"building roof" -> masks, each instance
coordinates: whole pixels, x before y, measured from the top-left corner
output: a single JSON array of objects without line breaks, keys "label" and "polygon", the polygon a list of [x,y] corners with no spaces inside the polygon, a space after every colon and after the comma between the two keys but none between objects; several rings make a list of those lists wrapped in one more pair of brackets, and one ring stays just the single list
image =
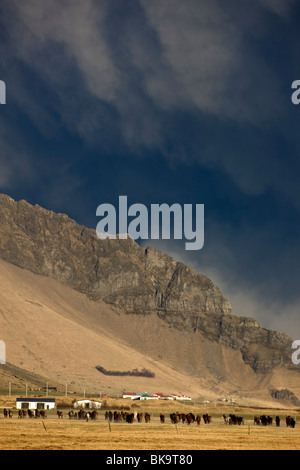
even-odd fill
[{"label": "building roof", "polygon": [[84,399],[80,400],[75,400],[74,403],[101,403],[100,401],[87,399]]},{"label": "building roof", "polygon": [[19,402],[35,402],[39,403],[50,402],[52,403],[55,402],[55,398],[32,398],[24,397],[23,397],[16,398],[16,401]]}]

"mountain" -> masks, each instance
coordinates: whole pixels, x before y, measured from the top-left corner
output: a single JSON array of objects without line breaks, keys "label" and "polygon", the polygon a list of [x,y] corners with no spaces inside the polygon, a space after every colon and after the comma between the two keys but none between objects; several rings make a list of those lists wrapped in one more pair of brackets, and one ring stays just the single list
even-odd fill
[{"label": "mountain", "polygon": [[[230,393],[251,398],[260,396],[274,402],[274,390],[287,388],[297,396],[300,391],[299,368],[291,362],[291,339],[285,334],[265,329],[254,319],[232,314],[230,303],[211,280],[165,254],[150,248],[144,249],[131,239],[99,240],[95,231],[78,224],[64,214],[56,214],[37,205],[33,206],[24,201],[17,202],[5,195],[0,195],[0,303],[1,335],[7,346],[7,361],[61,383],[72,382],[74,387],[120,391],[129,387],[140,390],[190,393],[195,397],[211,396],[215,398]],[[152,377],[133,375],[105,375],[97,370],[98,365],[109,371],[151,371]]]}]

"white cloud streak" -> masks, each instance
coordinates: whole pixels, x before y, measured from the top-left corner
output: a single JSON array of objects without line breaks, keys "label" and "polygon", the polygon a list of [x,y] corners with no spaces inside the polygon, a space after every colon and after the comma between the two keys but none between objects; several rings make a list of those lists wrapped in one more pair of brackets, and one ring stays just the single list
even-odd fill
[{"label": "white cloud streak", "polygon": [[[29,65],[37,65],[34,53],[44,46],[49,47],[49,41],[54,41],[59,44],[62,56],[74,58],[85,80],[89,90],[97,97],[106,101],[112,100],[115,96],[115,91],[118,86],[120,78],[110,56],[110,52],[102,33],[103,23],[105,19],[105,2],[95,3],[91,0],[79,1],[65,0],[61,2],[57,0],[40,2],[35,0],[29,0],[25,2],[14,1],[14,5],[23,25],[27,30],[27,34],[23,36],[22,47],[18,49],[24,59],[28,61]],[[62,78],[58,69],[52,71],[51,77],[54,86],[59,86],[59,82]],[[46,59],[40,65],[45,67]],[[40,59],[38,54],[36,60]]]},{"label": "white cloud streak", "polygon": [[[160,111],[185,110],[196,109],[206,114],[228,119],[249,121],[256,125],[272,120],[280,108],[282,96],[268,63],[248,45],[258,34],[263,35],[263,9],[261,4],[273,11],[288,14],[287,2],[276,1],[276,5],[266,0],[257,0],[243,3],[237,15],[234,2],[223,3],[216,0],[188,0],[183,3],[178,0],[153,1],[140,0],[147,22],[143,29],[124,11],[122,39],[117,41],[119,31],[115,31],[115,39],[108,40],[106,30],[110,11],[116,12],[109,2],[55,0],[18,2],[14,0],[11,5],[18,20],[10,25],[12,37],[20,37],[14,53],[37,71],[40,75],[59,94],[56,105],[66,121],[70,121],[61,92],[73,87],[70,66],[74,62],[83,78],[82,90],[73,89],[75,101],[88,90],[95,98],[113,105],[121,118],[121,129],[129,144],[142,143],[147,146],[160,145],[164,122],[159,117]],[[58,47],[56,60],[47,52],[53,43]],[[142,126],[143,120],[148,124],[149,133]],[[121,43],[123,55],[117,49]],[[137,71],[140,78],[136,84]],[[156,47],[153,39],[156,34]],[[140,21],[146,21],[141,15]]]}]

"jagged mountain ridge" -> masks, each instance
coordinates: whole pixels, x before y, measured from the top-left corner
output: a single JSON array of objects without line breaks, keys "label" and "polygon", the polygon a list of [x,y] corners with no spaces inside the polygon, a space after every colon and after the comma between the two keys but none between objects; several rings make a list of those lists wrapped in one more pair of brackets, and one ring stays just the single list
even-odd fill
[{"label": "jagged mountain ridge", "polygon": [[229,301],[225,298],[220,290],[210,279],[166,255],[151,248],[144,249],[131,239],[123,240],[98,240],[95,231],[78,224],[64,214],[56,214],[37,205],[33,206],[25,201],[17,202],[5,195],[0,195],[0,259],[37,274],[52,278],[86,295],[94,301],[103,301],[129,314],[142,315],[155,314],[167,324],[181,331],[194,332],[199,331],[207,340],[241,352],[244,362],[257,373],[266,373],[278,367],[299,370],[291,363],[291,339],[285,334],[264,329],[255,319],[233,315]]},{"label": "jagged mountain ridge", "polygon": [[1,195],[0,200],[0,255],[3,260],[10,262],[38,274],[42,274],[60,281],[87,295],[94,300],[102,299],[121,308],[129,313],[140,313],[141,307],[145,313],[160,309],[195,311],[210,313],[231,313],[231,307],[218,288],[205,276],[197,274],[191,269],[177,262],[170,257],[151,248],[145,250],[131,239],[123,240],[98,240],[95,231],[78,224],[63,214],[57,214],[37,206],[33,207],[25,201],[16,202],[7,196]]}]

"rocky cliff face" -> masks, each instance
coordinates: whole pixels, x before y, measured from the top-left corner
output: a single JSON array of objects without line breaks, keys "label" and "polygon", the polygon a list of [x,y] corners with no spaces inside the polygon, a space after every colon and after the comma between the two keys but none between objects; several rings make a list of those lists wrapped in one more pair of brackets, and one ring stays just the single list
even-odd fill
[{"label": "rocky cliff face", "polygon": [[240,317],[232,314],[230,303],[222,294],[220,290],[211,280],[172,258],[149,247],[145,250],[131,239],[123,240],[98,240],[95,230],[85,228],[63,214],[57,214],[37,206],[32,206],[25,201],[16,202],[6,195],[0,195],[0,258],[27,270],[53,278],[85,294],[90,298],[96,301],[100,299],[121,309],[129,314],[147,315],[154,312],[172,326],[182,330],[194,331],[198,330],[208,339],[228,347],[240,350],[245,362],[258,372],[266,372],[278,366],[296,369],[290,358],[292,341],[287,335],[263,329],[258,322],[250,318]]},{"label": "rocky cliff face", "polygon": [[177,262],[165,254],[156,251],[152,248],[144,249],[131,239],[123,240],[98,240],[95,230],[85,228],[64,215],[48,211],[38,206],[34,207],[24,201],[16,202],[4,195],[0,195],[0,258],[36,273],[54,278],[89,296],[93,300],[101,299],[122,309],[129,313],[149,313],[158,309],[168,309],[176,311],[214,313],[231,313],[230,303],[224,298],[220,290],[208,278]]}]

